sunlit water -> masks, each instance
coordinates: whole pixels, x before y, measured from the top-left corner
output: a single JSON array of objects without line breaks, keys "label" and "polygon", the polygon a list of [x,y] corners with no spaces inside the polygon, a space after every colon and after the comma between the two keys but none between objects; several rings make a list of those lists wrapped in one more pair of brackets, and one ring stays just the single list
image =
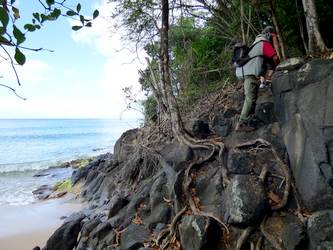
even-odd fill
[{"label": "sunlit water", "polygon": [[138,126],[139,120],[114,120],[80,119],[56,119],[0,120],[0,204],[12,204],[19,205],[33,202],[34,198],[31,191],[43,184],[52,184],[60,179],[70,175],[70,172],[66,171],[54,177],[47,176],[37,178],[32,176],[39,170],[44,169],[58,164],[62,162],[84,157],[91,156],[113,151],[113,147],[116,141],[123,132],[127,130]]}]

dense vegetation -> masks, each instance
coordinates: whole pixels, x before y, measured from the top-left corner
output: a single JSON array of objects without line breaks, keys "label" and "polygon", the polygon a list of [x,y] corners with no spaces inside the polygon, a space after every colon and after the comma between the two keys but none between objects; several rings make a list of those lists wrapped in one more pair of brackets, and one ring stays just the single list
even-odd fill
[{"label": "dense vegetation", "polygon": [[[286,0],[252,1],[235,0],[231,1],[201,1],[174,1],[169,4],[170,19],[169,42],[170,63],[169,67],[173,91],[179,102],[190,103],[212,91],[220,89],[227,84],[236,81],[230,62],[232,46],[237,40],[249,45],[260,32],[265,25],[273,25],[278,32],[281,48],[280,54],[283,59],[298,56],[317,56],[321,52],[333,46],[333,38],[330,34],[330,28],[333,23],[332,19],[333,13],[333,3],[328,0],[312,1],[316,4],[318,25],[325,45],[324,50],[318,44],[313,44],[307,25],[305,7],[310,1],[298,0],[292,1]],[[156,82],[160,81],[160,74],[161,66],[159,66],[160,54],[160,8],[159,1],[128,1],[112,0],[119,5],[114,16],[121,19],[129,34],[126,38],[134,41],[145,49],[150,58],[147,69],[140,72],[142,88],[147,91],[148,95],[152,95],[145,104],[147,118],[155,117],[150,113],[153,111],[151,98],[160,98],[156,86]],[[158,100],[156,104],[160,103],[160,110],[162,105]]]}]

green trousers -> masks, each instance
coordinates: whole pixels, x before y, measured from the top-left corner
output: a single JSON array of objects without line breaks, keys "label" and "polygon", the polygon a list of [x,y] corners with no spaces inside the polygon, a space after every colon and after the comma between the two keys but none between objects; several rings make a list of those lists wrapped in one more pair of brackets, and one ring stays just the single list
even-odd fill
[{"label": "green trousers", "polygon": [[244,89],[245,99],[241,113],[239,121],[240,124],[245,123],[249,120],[249,115],[254,113],[256,103],[257,99],[258,89],[258,81],[256,77],[254,76],[245,76],[244,85]]}]

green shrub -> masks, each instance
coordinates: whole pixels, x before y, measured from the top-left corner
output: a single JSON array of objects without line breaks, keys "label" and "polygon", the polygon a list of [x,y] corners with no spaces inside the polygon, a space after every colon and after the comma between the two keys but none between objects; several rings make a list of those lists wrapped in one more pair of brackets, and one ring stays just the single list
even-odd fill
[{"label": "green shrub", "polygon": [[146,100],[144,101],[143,102],[144,111],[145,121],[151,121],[156,122],[157,120],[158,115],[157,112],[158,107],[156,99],[151,95],[152,96],[148,96]]}]

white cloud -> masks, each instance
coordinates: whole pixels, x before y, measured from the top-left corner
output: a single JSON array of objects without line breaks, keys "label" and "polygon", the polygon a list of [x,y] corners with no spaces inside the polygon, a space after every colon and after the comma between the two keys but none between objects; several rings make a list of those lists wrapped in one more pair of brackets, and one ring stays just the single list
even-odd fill
[{"label": "white cloud", "polygon": [[[22,66],[17,66],[15,67],[19,77],[21,83],[26,86],[36,85],[46,80],[49,70],[48,64],[42,61],[38,60],[29,60]],[[3,77],[0,82],[7,85],[17,86],[17,82],[14,71],[11,65],[6,62],[2,62],[4,63],[0,63],[0,71]]]},{"label": "white cloud", "polygon": [[[115,31],[113,27],[114,25],[113,21],[110,17],[112,12],[113,6],[112,4],[105,0],[102,0],[101,3],[93,7],[99,10],[100,13],[98,18],[93,21],[93,26],[90,28],[85,28],[80,30],[76,32],[72,32],[72,37],[75,42],[80,43],[86,44],[92,46],[99,53],[106,56],[113,56],[115,52],[121,48],[122,43],[120,40],[121,34],[120,36],[119,31]],[[71,21],[72,26],[75,22]]]},{"label": "white cloud", "polygon": [[[123,88],[131,86],[134,93],[140,97],[142,97],[142,92],[140,95],[140,86],[138,82],[138,70],[145,66],[138,59],[138,54],[130,50],[121,39],[120,30],[115,31],[113,28],[114,24],[110,17],[114,6],[106,0],[102,0],[99,5],[93,6],[100,11],[100,15],[93,23],[92,27],[83,29],[77,32],[72,32],[72,38],[77,43],[87,45],[97,53],[102,55],[105,57],[105,61],[102,67],[103,69],[103,74],[98,77],[93,83],[99,88],[103,89],[108,92],[110,97],[108,101],[111,108],[116,109],[119,114],[125,109],[126,105]],[[139,55],[143,60],[143,51],[139,51]]]},{"label": "white cloud", "polygon": [[[12,96],[8,96],[0,99],[0,107],[10,107],[10,110],[0,109],[0,117],[3,118],[121,118],[119,117],[129,118],[138,117],[137,112],[130,111],[124,113],[119,110],[120,107],[116,107],[112,106],[107,98],[89,97],[91,96],[83,97],[65,97],[60,99],[54,98],[30,98],[26,101],[23,101]],[[13,114],[21,114],[17,117],[13,116]]]}]

